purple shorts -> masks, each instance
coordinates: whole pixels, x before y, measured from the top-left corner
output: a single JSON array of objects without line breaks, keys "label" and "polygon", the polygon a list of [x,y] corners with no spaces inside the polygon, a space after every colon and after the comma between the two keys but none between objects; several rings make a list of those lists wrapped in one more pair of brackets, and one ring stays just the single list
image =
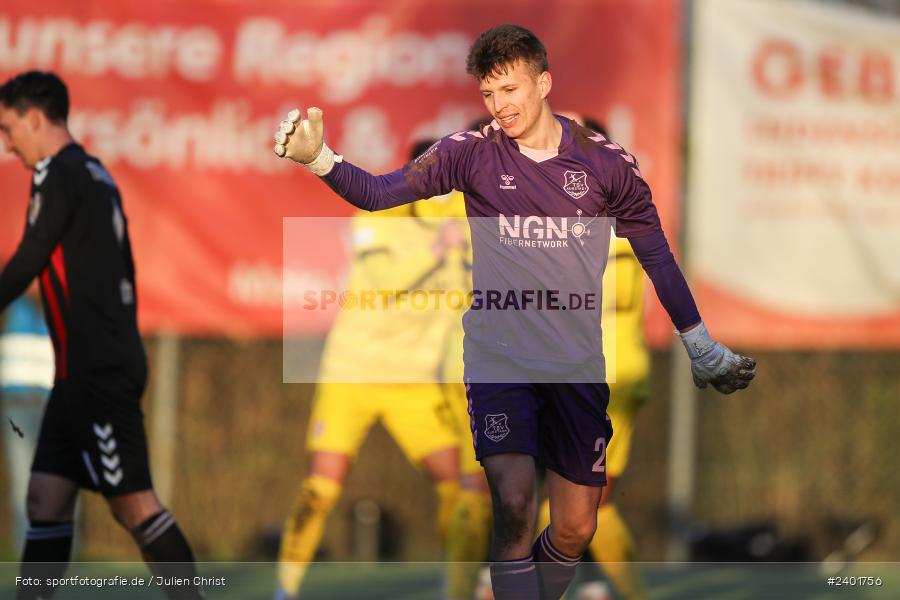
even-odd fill
[{"label": "purple shorts", "polygon": [[[609,400],[609,389],[607,383],[588,383],[540,382],[547,379],[532,369],[526,369],[499,355],[477,352],[477,360],[473,360],[472,346],[466,346],[466,388],[471,428],[476,457],[480,461],[493,454],[518,453],[534,456],[538,463],[576,484],[598,487],[606,485],[606,450],[613,433],[611,422],[606,413]],[[499,374],[512,383],[496,383]]]}]

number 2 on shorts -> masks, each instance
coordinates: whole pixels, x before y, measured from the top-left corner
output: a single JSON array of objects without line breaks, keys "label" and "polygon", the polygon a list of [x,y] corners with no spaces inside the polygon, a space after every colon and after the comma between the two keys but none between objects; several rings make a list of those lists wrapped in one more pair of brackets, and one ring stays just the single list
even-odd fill
[{"label": "number 2 on shorts", "polygon": [[592,472],[605,472],[605,465],[604,465],[606,454],[606,441],[604,437],[598,437],[595,443],[595,452],[600,452],[600,455],[592,467]]}]

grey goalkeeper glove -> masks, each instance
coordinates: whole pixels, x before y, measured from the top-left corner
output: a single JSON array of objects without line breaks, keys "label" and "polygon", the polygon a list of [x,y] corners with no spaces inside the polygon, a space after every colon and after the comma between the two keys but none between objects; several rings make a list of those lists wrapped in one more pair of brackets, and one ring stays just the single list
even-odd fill
[{"label": "grey goalkeeper glove", "polygon": [[747,387],[756,374],[756,363],[755,359],[734,353],[724,345],[713,341],[702,322],[689,332],[679,334],[691,360],[691,367],[694,383],[700,388],[706,388],[709,383],[718,391],[726,395]]},{"label": "grey goalkeeper glove", "polygon": [[316,107],[310,107],[307,112],[307,118],[303,120],[301,111],[297,109],[292,110],[280,124],[274,136],[275,145],[273,150],[277,156],[287,158],[305,165],[315,174],[320,176],[327,175],[331,170],[335,162],[341,162],[342,157],[334,153],[324,142],[324,126],[322,110]]}]

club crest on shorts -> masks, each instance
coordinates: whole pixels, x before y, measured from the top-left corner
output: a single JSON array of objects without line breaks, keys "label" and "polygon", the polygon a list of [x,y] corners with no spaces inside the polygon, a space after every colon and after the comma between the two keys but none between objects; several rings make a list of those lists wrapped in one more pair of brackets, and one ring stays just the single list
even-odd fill
[{"label": "club crest on shorts", "polygon": [[486,427],[484,433],[487,438],[494,442],[498,442],[504,439],[510,433],[510,429],[507,424],[507,415],[503,413],[501,414],[487,414],[485,418]]},{"label": "club crest on shorts", "polygon": [[583,171],[575,172],[566,170],[564,174],[565,181],[563,187],[564,191],[574,198],[577,199],[585,195],[590,190],[586,182],[586,173]]}]

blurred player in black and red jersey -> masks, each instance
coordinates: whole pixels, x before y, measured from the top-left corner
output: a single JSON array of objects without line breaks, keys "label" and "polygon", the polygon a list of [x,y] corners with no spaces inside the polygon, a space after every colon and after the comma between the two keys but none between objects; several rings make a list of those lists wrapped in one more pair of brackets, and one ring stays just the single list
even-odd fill
[{"label": "blurred player in black and red jersey", "polygon": [[[42,423],[28,488],[27,511],[30,523],[23,555],[22,576],[61,576],[70,558],[76,497],[80,487],[102,492],[115,519],[132,534],[155,575],[192,578],[195,572],[193,554],[173,516],[161,505],[152,487],[140,400],[147,378],[146,358],[136,321],[135,268],[118,187],[101,163],[73,140],[67,128],[69,101],[66,85],[53,73],[30,71],[10,79],[0,86],[0,133],[6,149],[16,154],[33,174],[24,237],[0,275],[0,311],[26,290],[31,281],[39,276],[43,301],[56,356],[55,382]],[[46,585],[19,588],[18,599],[49,598],[54,589]],[[163,586],[170,598],[201,598],[195,586]]]}]

